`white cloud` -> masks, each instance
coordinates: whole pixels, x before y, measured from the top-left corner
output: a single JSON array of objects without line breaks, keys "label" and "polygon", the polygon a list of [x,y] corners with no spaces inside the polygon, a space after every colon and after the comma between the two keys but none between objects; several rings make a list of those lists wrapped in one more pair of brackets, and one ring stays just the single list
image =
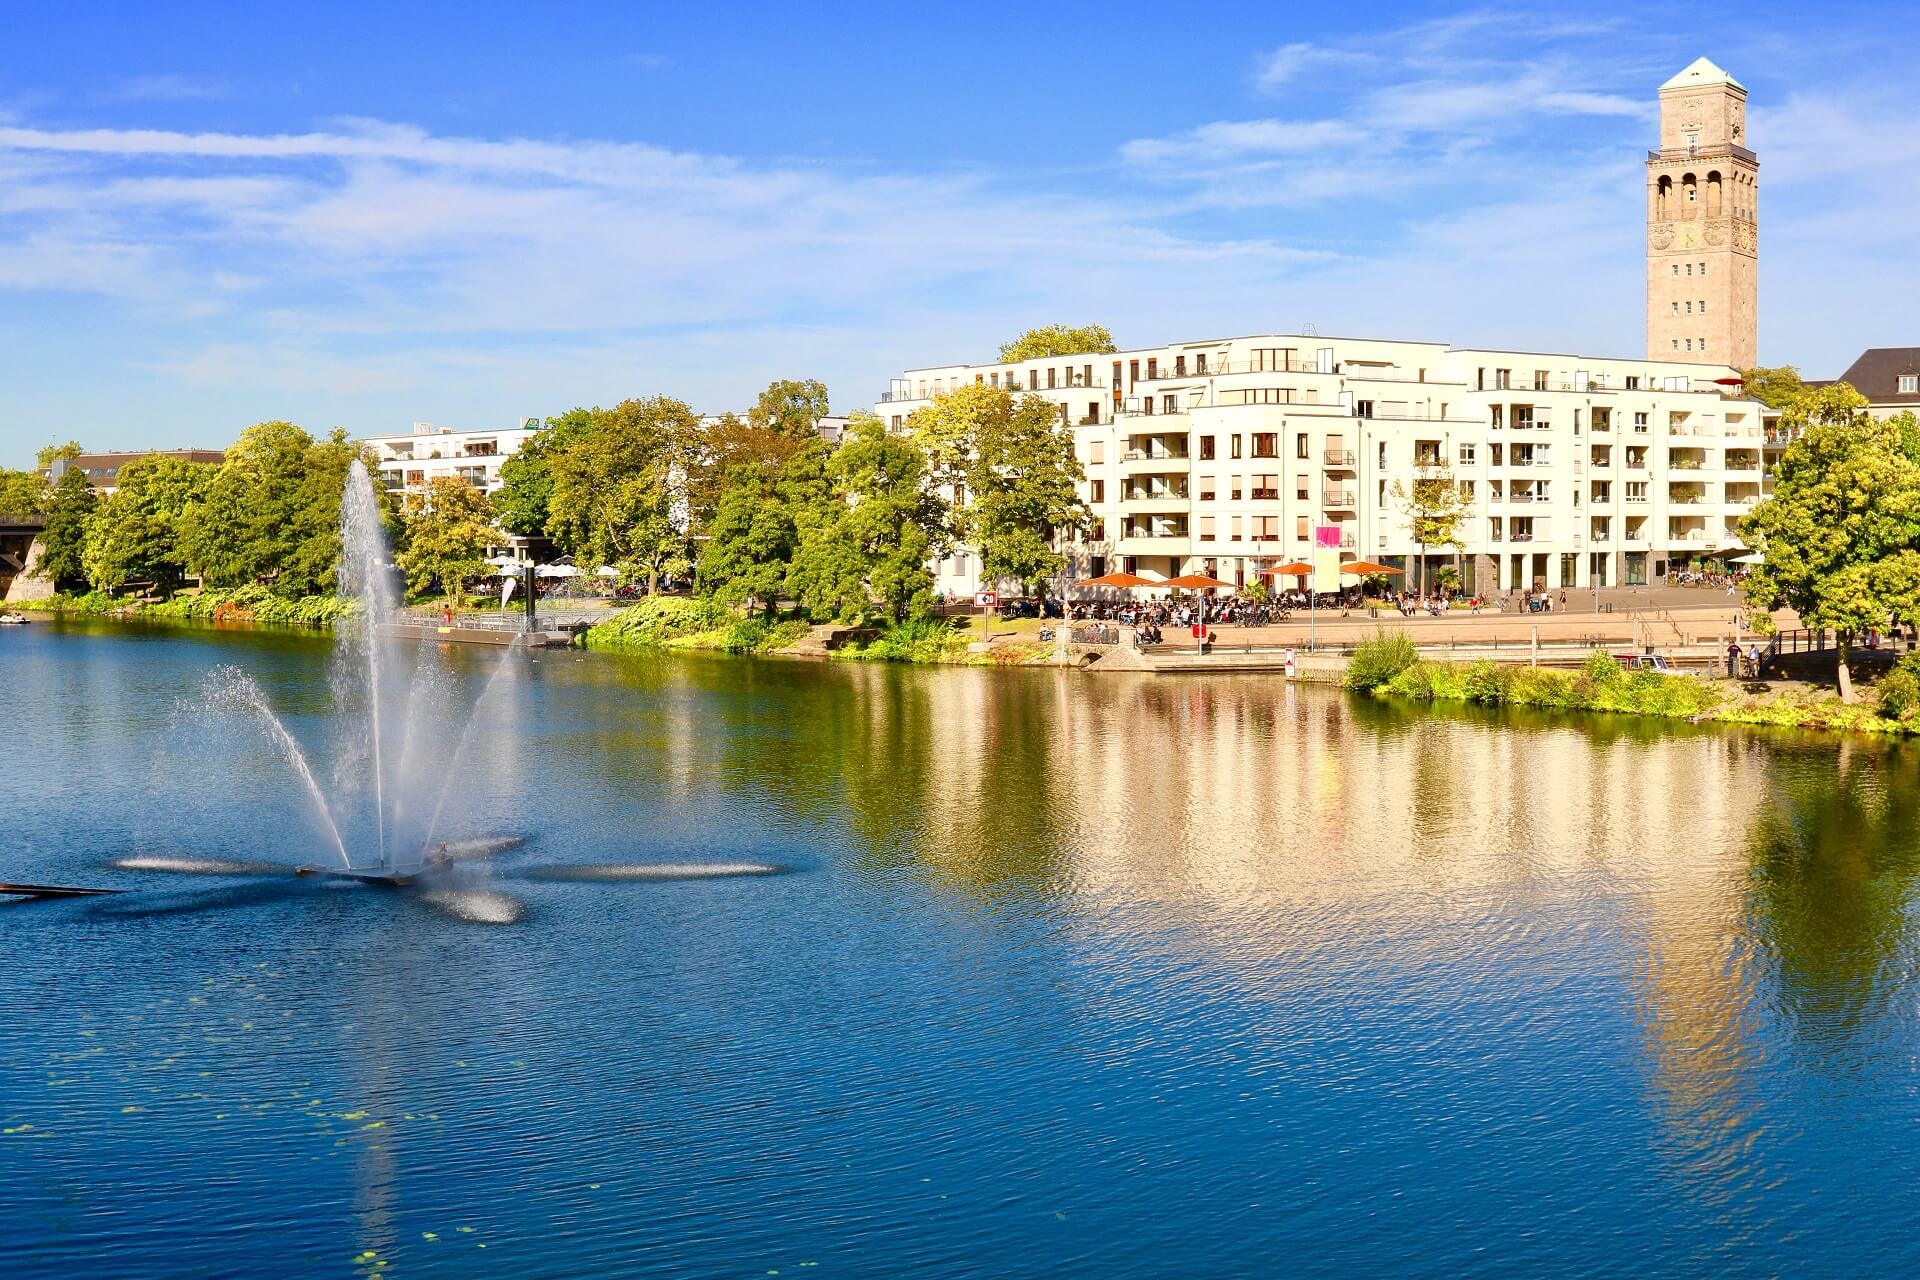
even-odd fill
[{"label": "white cloud", "polygon": [[1319,69],[1362,65],[1370,61],[1369,56],[1359,51],[1301,42],[1285,44],[1263,56],[1260,60],[1255,79],[1256,88],[1270,92],[1292,84]]}]

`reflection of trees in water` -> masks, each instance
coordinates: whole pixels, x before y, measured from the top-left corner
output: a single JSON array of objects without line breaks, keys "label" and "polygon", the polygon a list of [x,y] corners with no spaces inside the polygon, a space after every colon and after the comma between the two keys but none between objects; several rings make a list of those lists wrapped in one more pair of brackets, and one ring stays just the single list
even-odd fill
[{"label": "reflection of trees in water", "polygon": [[1841,1049],[1869,1036],[1897,993],[1913,953],[1909,906],[1916,869],[1920,869],[1920,753],[1908,746],[1881,747],[1845,743],[1838,757],[1824,745],[1780,752],[1775,792],[1757,814],[1750,844],[1753,869],[1753,932],[1774,960],[1777,1002],[1797,1033],[1807,1043]]}]

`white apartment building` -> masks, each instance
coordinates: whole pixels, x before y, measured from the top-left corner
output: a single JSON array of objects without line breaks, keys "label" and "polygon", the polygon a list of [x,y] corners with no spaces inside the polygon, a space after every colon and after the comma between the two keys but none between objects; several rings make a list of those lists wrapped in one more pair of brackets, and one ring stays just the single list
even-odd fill
[{"label": "white apartment building", "polygon": [[[1740,398],[1736,371],[1715,365],[1455,348],[1443,344],[1297,335],[1263,335],[1001,364],[960,364],[909,370],[894,381],[875,409],[896,430],[935,396],[971,382],[1004,387],[1053,402],[1073,434],[1093,526],[1067,544],[1076,579],[1122,569],[1155,578],[1200,571],[1245,586],[1260,568],[1312,556],[1316,546],[1338,546],[1339,560],[1372,559],[1412,572],[1418,553],[1393,483],[1410,488],[1421,466],[1446,461],[1469,502],[1459,550],[1429,549],[1427,574],[1457,561],[1468,591],[1644,584],[1688,563],[1742,554],[1737,522],[1762,496],[1782,442],[1766,437],[1760,403]],[[979,557],[962,549],[936,565],[940,590],[963,596],[990,584],[979,582]]]},{"label": "white apartment building", "polygon": [[406,434],[368,437],[360,443],[373,447],[378,454],[380,480],[390,491],[419,491],[435,478],[457,478],[490,494],[501,486],[500,468],[541,426],[538,418],[521,418],[517,427],[491,430],[463,430],[416,422]]}]

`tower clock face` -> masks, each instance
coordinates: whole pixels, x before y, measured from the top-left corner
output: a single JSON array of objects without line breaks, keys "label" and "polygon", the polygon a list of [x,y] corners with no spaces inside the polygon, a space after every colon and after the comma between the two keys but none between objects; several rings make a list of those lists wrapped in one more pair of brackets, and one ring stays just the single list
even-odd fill
[{"label": "tower clock face", "polygon": [[1677,247],[1684,249],[1695,249],[1699,247],[1701,240],[1700,232],[1697,226],[1689,223],[1681,225],[1677,237]]}]

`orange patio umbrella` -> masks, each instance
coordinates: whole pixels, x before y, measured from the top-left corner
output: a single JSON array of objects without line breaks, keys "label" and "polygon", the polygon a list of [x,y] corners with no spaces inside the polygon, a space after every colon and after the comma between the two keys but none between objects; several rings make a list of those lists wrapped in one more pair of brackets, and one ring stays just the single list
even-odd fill
[{"label": "orange patio umbrella", "polygon": [[1340,573],[1362,576],[1383,575],[1403,575],[1403,570],[1364,560],[1357,560],[1341,565]]},{"label": "orange patio umbrella", "polygon": [[1230,587],[1234,584],[1203,574],[1189,574],[1154,583],[1153,586],[1198,590],[1224,588]]},{"label": "orange patio umbrella", "polygon": [[1256,572],[1262,576],[1297,576],[1310,574],[1314,572],[1314,566],[1308,563],[1297,561],[1282,565],[1261,569]]},{"label": "orange patio umbrella", "polygon": [[1127,589],[1163,585],[1155,581],[1128,572],[1116,572],[1076,583],[1080,588],[1097,587]]}]

